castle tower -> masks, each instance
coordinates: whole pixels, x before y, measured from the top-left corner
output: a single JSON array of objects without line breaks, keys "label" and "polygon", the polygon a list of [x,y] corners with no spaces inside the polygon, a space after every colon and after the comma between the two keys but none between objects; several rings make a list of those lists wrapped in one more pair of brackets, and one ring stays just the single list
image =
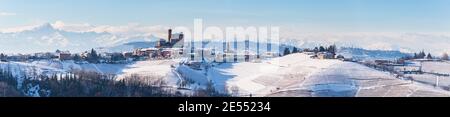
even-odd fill
[{"label": "castle tower", "polygon": [[168,41],[170,44],[171,40],[172,34],[172,29],[169,29],[168,32]]}]

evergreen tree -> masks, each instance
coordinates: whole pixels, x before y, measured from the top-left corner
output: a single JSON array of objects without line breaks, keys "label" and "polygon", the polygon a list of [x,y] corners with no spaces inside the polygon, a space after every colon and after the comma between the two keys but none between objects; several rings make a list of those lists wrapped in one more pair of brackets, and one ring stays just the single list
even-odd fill
[{"label": "evergreen tree", "polygon": [[97,63],[98,61],[98,56],[97,52],[93,49],[91,49],[91,53],[90,51],[88,58],[88,61],[92,63]]},{"label": "evergreen tree", "polygon": [[319,52],[324,52],[325,50],[326,49],[322,46],[319,47]]},{"label": "evergreen tree", "polygon": [[425,57],[428,59],[432,59],[432,57],[430,53],[427,53],[429,54]]},{"label": "evergreen tree", "polygon": [[293,47],[292,53],[298,53],[299,52],[297,48],[295,47]]},{"label": "evergreen tree", "polygon": [[331,45],[329,46],[327,51],[335,55],[336,53],[336,45]]},{"label": "evergreen tree", "polygon": [[313,50],[314,53],[318,53],[319,51],[318,47],[315,47]]},{"label": "evergreen tree", "polygon": [[5,55],[2,53],[0,53],[0,60],[5,60],[6,59],[6,55]]},{"label": "evergreen tree", "polygon": [[125,57],[121,54],[113,54],[111,57],[112,62],[113,61],[116,61],[125,60]]},{"label": "evergreen tree", "polygon": [[447,53],[444,53],[442,56],[442,60],[449,60],[449,57]]},{"label": "evergreen tree", "polygon": [[426,57],[426,55],[424,51],[421,51],[418,56],[419,59],[422,59]]},{"label": "evergreen tree", "polygon": [[97,59],[98,55],[96,51],[93,49],[91,49],[91,53],[90,53],[92,57],[93,58]]},{"label": "evergreen tree", "polygon": [[291,53],[290,49],[289,48],[285,48],[284,53],[283,55],[287,55]]},{"label": "evergreen tree", "polygon": [[76,61],[81,61],[82,59],[80,55],[76,54],[74,54],[73,60]]}]

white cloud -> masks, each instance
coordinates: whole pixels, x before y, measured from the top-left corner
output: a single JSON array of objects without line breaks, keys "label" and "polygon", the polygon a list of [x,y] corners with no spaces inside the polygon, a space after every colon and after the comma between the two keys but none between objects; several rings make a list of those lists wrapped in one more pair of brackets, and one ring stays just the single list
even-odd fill
[{"label": "white cloud", "polygon": [[[102,33],[104,32],[113,34],[122,37],[148,36],[153,35],[159,37],[166,37],[167,35],[167,31],[168,27],[160,25],[150,26],[143,25],[136,23],[132,23],[125,25],[94,25],[87,23],[69,23],[61,21],[55,21],[57,22],[50,23],[53,28],[66,31],[73,32],[93,32]],[[34,28],[42,25],[42,23],[39,23],[35,24],[27,25],[23,26],[19,26],[10,28],[6,28],[0,29],[0,32],[7,33],[12,33],[19,32],[27,30],[31,30]]]},{"label": "white cloud", "polygon": [[68,23],[61,21],[57,21],[53,23],[51,23],[54,28],[67,31],[78,32],[94,32],[101,33],[105,32],[121,36],[127,36],[125,37],[136,36],[145,36],[154,35],[160,37],[165,37],[166,35],[166,30],[169,28],[164,26],[159,25],[153,26],[147,26],[136,23],[132,23],[125,25],[115,25],[117,26],[109,25],[100,25],[98,26],[87,23]]},{"label": "white cloud", "polygon": [[13,16],[18,15],[16,13],[4,12],[0,12],[0,16]]},{"label": "white cloud", "polygon": [[91,31],[98,32],[106,32],[118,35],[137,36],[144,36],[155,35],[161,37],[165,37],[166,33],[166,30],[169,28],[160,25],[154,26],[145,26],[138,24],[127,24],[129,25],[115,26],[111,26],[107,25],[101,26],[96,26],[95,28],[91,29]]},{"label": "white cloud", "polygon": [[35,41],[37,44],[45,46],[49,46],[66,47],[69,43],[69,39],[68,39],[60,34],[58,33],[53,33],[52,35],[44,36],[43,36],[38,40]]},{"label": "white cloud", "polygon": [[53,23],[51,23],[52,27],[56,28],[54,29],[66,30],[64,31],[79,32],[87,32],[92,31],[90,30],[96,27],[87,23],[78,24],[74,23],[66,23],[62,21],[57,21]]},{"label": "white cloud", "polygon": [[[450,33],[446,32],[440,33],[411,33],[389,32],[350,32],[332,33],[328,32],[318,33],[311,33],[305,32],[300,29],[293,28],[289,29],[280,27],[280,35],[281,39],[289,40],[301,47],[336,44],[339,46],[358,47],[369,49],[390,50],[399,50],[403,52],[415,52],[423,50],[439,55],[444,52],[450,53]],[[57,22],[51,23],[52,27],[61,30],[75,32],[94,32],[101,33],[106,32],[113,35],[106,35],[96,38],[96,41],[114,44],[120,42],[124,42],[135,39],[146,39],[150,37],[150,35],[154,35],[158,37],[166,37],[168,27],[160,25],[153,26],[149,26],[136,23],[132,23],[124,25],[94,25],[87,23],[69,23],[61,21],[55,21]],[[47,42],[45,44],[65,46],[69,42],[57,35],[47,37],[43,38],[43,42]],[[1,32],[16,32],[33,29],[36,25],[24,26],[6,29],[0,29]]]},{"label": "white cloud", "polygon": [[298,46],[310,46],[325,45],[336,44],[339,46],[354,47],[358,47],[367,49],[378,50],[398,50],[404,52],[417,52],[423,50],[427,52],[431,52],[431,54],[438,55],[442,54],[444,52],[449,52],[450,48],[450,33],[411,33],[389,32],[361,32],[339,33],[291,33],[289,34],[281,32],[282,38],[296,41]]}]

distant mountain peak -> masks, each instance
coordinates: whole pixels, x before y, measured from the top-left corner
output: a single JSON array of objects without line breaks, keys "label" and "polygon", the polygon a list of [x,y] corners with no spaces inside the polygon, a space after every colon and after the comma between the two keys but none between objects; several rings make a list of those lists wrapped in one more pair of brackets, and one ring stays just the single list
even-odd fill
[{"label": "distant mountain peak", "polygon": [[51,25],[53,24],[47,23],[42,23],[44,24],[34,25],[36,26],[30,26],[29,28],[25,28],[22,30],[17,32],[54,32],[59,30],[55,28]]},{"label": "distant mountain peak", "polygon": [[52,24],[48,23],[44,23],[44,24],[39,25],[33,29],[47,30],[56,30],[56,28],[54,28]]}]

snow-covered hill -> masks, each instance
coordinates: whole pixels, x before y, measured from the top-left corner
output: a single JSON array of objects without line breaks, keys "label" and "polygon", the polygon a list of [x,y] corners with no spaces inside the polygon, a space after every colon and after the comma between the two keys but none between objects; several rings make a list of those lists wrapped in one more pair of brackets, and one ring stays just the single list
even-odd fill
[{"label": "snow-covered hill", "polygon": [[173,76],[171,69],[171,64],[176,64],[178,60],[165,60],[143,61],[139,61],[127,64],[77,64],[72,61],[43,60],[39,61],[27,62],[0,62],[0,69],[7,70],[12,72],[14,76],[18,77],[17,81],[21,82],[25,76],[40,75],[46,75],[48,76],[68,73],[73,70],[77,70],[92,71],[104,74],[112,74],[117,75],[117,80],[127,77],[131,75],[138,75],[143,77],[156,78],[165,78],[166,84],[172,86],[176,86],[178,81],[177,77]]},{"label": "snow-covered hill", "polygon": [[149,36],[143,35],[134,35],[132,36],[118,35],[106,32],[85,31],[85,32],[68,31],[56,28],[51,23],[45,23],[40,25],[34,26],[13,32],[0,32],[0,53],[24,53],[47,52],[51,52],[57,49],[62,50],[68,50],[72,52],[80,52],[88,50],[92,48],[104,47],[108,47],[125,44],[130,44],[133,42],[147,42],[154,41],[158,38],[150,34]]},{"label": "snow-covered hill", "polygon": [[[208,85],[208,81],[212,81],[215,88],[220,92],[225,93],[229,93],[235,96],[341,96],[450,96],[450,92],[421,83],[398,79],[393,75],[387,72],[380,71],[355,63],[336,60],[328,60],[312,59],[308,54],[298,53],[276,58],[270,59],[255,63],[251,62],[231,63],[215,63],[213,67],[207,70],[195,70],[183,65],[177,67],[177,71],[183,76],[196,82],[194,86],[189,88],[204,88]],[[143,61],[127,64],[76,64],[72,61],[49,61],[19,62],[0,62],[0,68],[12,71],[19,83],[23,80],[24,75],[31,76],[36,73],[37,74],[49,75],[62,73],[66,73],[73,69],[78,69],[89,70],[107,74],[117,74],[119,80],[133,74],[151,78],[164,78],[169,86],[178,86],[180,75],[171,68],[171,65],[176,65],[181,60],[165,60]],[[431,77],[425,81],[432,83],[434,81]],[[442,80],[442,84],[446,84],[448,80]]]},{"label": "snow-covered hill", "polygon": [[206,74],[202,71],[183,68],[181,72],[189,73],[188,77],[195,80],[199,80],[200,83],[204,83],[209,80],[213,81],[215,88],[220,91],[229,93],[235,96],[302,96],[364,96],[388,97],[393,96],[450,96],[450,93],[447,91],[418,83],[413,83],[409,81],[396,78],[387,72],[378,71],[356,63],[339,61],[340,60],[329,60],[311,59],[309,55],[299,53],[256,63],[247,62],[237,63],[228,63],[218,64],[214,67],[208,70]]},{"label": "snow-covered hill", "polygon": [[290,31],[281,32],[281,38],[288,41],[290,43],[300,47],[307,47],[309,48],[322,45],[330,45],[335,44],[339,47],[350,47],[361,48],[371,50],[388,50],[399,51],[405,53],[409,53],[418,52],[423,50],[429,52],[433,55],[441,55],[445,52],[450,53],[450,36],[448,32],[382,32],[339,32],[317,33],[302,33],[297,31],[294,29],[288,34],[282,34]]}]

